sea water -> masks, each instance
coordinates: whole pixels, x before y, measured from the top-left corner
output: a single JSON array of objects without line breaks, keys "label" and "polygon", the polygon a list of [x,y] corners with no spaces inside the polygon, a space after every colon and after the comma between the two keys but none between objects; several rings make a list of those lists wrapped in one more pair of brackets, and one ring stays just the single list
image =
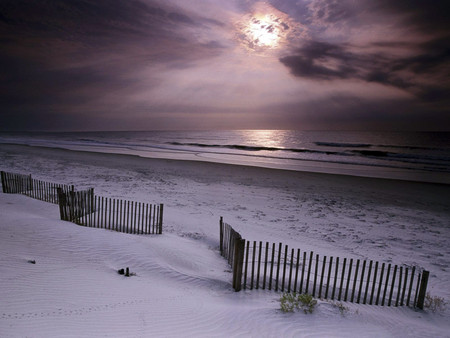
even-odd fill
[{"label": "sea water", "polygon": [[27,133],[0,133],[0,143],[11,143],[89,151],[116,153],[158,158],[205,161],[291,170],[410,180],[450,184],[450,132],[357,132],[270,130],[233,130],[231,131],[151,131],[105,132]]}]

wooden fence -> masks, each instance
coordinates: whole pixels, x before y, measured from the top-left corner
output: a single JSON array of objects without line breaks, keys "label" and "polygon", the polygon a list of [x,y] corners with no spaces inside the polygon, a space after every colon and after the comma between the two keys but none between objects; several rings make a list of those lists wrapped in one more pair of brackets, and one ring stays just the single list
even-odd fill
[{"label": "wooden fence", "polygon": [[62,190],[59,190],[60,212],[62,220],[70,221],[77,224],[89,227],[101,228],[125,233],[140,234],[162,234],[163,214],[163,204],[155,205],[147,204],[139,202],[127,201],[97,196],[94,195],[93,189],[75,192],[71,191],[67,192]]},{"label": "wooden fence", "polygon": [[22,194],[36,199],[55,204],[58,204],[58,195],[57,190],[60,189],[66,192],[75,190],[73,185],[57,184],[34,179],[29,175],[18,174],[1,171],[1,178],[3,193]]},{"label": "wooden fence", "polygon": [[415,267],[402,266],[357,259],[321,256],[312,252],[306,252],[299,249],[289,249],[287,245],[266,242],[246,241],[230,226],[220,219],[220,248],[222,256],[227,258],[233,270],[233,288],[237,291],[244,289],[264,289],[285,292],[307,293],[319,298],[373,305],[390,306],[411,306],[423,309],[429,272]]},{"label": "wooden fence", "polygon": [[18,174],[1,171],[1,180],[3,193],[22,194],[40,200],[56,204],[59,204],[61,220],[69,221],[84,226],[108,229],[126,233],[141,234],[162,234],[163,214],[163,204],[154,205],[95,196],[93,188],[83,191],[75,191],[74,186],[72,185],[57,184],[34,179],[29,175]]}]

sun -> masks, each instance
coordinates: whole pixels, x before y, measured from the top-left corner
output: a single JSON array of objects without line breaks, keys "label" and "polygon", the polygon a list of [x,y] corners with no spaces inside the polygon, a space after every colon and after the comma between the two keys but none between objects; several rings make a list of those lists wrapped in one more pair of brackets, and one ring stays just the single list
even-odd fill
[{"label": "sun", "polygon": [[288,40],[288,38],[298,32],[298,26],[287,14],[280,11],[266,3],[259,2],[254,5],[252,12],[247,14],[240,18],[236,24],[237,34],[238,40],[242,46],[251,51],[265,51],[273,49],[277,49],[284,45]]},{"label": "sun", "polygon": [[[249,22],[247,28],[246,32],[251,41],[257,46],[263,47],[274,48],[278,46],[283,36],[284,30],[276,20],[273,15],[267,14],[265,15],[260,15],[252,17]],[[288,28],[287,24],[285,29],[289,29]]]}]

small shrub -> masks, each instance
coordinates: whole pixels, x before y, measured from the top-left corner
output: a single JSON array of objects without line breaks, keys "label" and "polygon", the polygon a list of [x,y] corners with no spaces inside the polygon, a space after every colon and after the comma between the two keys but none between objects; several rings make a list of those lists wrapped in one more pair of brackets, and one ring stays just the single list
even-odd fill
[{"label": "small shrub", "polygon": [[431,296],[428,292],[425,297],[424,306],[426,308],[427,308],[434,313],[436,312],[440,312],[444,311],[446,307],[446,303],[444,299],[444,298],[436,296]]},{"label": "small shrub", "polygon": [[309,313],[313,313],[314,310],[316,305],[317,305],[317,300],[313,299],[313,298],[311,295],[307,294],[302,294],[298,296],[299,306],[303,310],[305,314]]},{"label": "small shrub", "polygon": [[296,293],[284,293],[280,299],[280,307],[283,312],[293,312],[297,309],[303,310],[305,314],[309,313],[313,313],[314,309],[317,304],[317,302],[311,295],[307,294],[301,294],[297,295]]},{"label": "small shrub", "polygon": [[280,299],[280,303],[281,309],[284,312],[294,312],[297,307],[298,309],[298,302],[297,297],[295,293],[284,293]]}]

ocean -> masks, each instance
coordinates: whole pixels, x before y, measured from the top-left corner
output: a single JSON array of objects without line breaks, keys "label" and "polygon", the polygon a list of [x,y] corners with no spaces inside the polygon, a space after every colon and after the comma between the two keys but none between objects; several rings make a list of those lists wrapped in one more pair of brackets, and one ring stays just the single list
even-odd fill
[{"label": "ocean", "polygon": [[450,132],[363,132],[319,131],[267,130],[232,130],[228,131],[141,131],[119,132],[26,132],[0,132],[0,143],[8,143],[61,148],[76,150],[116,153],[169,159],[205,161],[290,170],[305,171],[430,182],[450,184]]}]

